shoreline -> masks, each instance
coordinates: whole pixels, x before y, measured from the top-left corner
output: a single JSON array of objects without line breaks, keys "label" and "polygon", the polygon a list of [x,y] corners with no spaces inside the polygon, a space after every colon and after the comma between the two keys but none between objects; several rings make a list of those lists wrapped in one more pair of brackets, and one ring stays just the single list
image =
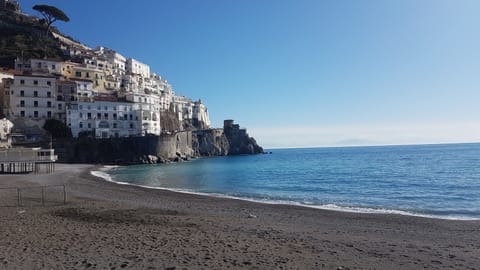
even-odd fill
[{"label": "shoreline", "polygon": [[276,205],[205,196],[116,184],[93,176],[89,173],[100,166],[57,164],[57,171],[53,174],[10,176],[0,176],[0,187],[63,184],[67,186],[67,205],[0,207],[1,235],[0,246],[5,247],[0,263],[6,268],[85,268],[174,269],[226,269],[339,269],[413,269],[477,268],[480,262],[480,221],[445,220],[396,215],[348,213],[288,205]]},{"label": "shoreline", "polygon": [[275,205],[286,205],[304,207],[308,208],[328,211],[352,213],[365,214],[396,215],[425,218],[445,220],[470,221],[480,221],[480,218],[466,216],[446,215],[438,215],[417,213],[399,209],[373,208],[350,206],[342,206],[331,203],[320,205],[311,204],[311,205],[295,201],[269,200],[264,200],[252,198],[227,195],[219,193],[212,193],[198,192],[186,190],[171,188],[157,187],[130,183],[126,182],[114,181],[110,174],[106,173],[111,169],[121,167],[121,166],[102,165],[96,168],[99,169],[90,171],[91,175],[105,181],[121,185],[125,185],[155,190],[162,190],[179,193],[217,198],[221,198],[239,200],[256,203]]}]

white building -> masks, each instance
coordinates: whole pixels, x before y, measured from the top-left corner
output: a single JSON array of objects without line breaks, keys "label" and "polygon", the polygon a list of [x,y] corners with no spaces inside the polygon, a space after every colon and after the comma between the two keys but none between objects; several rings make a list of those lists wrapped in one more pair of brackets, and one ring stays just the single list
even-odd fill
[{"label": "white building", "polygon": [[159,135],[161,130],[160,127],[160,117],[158,111],[154,111],[150,105],[145,103],[136,103],[125,100],[121,101],[113,97],[96,97],[93,102],[79,102],[70,104],[67,110],[67,125],[71,128],[73,136],[76,137],[82,132],[92,132],[98,138],[120,137],[139,136],[150,134]]},{"label": "white building", "polygon": [[196,126],[201,126],[205,128],[210,127],[210,122],[208,112],[208,110],[204,104],[200,100],[195,102],[191,101],[188,97],[182,96],[173,96],[173,107],[174,111],[177,115],[177,116],[180,121],[189,120]]},{"label": "white building", "polygon": [[203,124],[201,124],[204,128],[208,128],[210,127],[210,123],[208,111],[207,107],[203,104],[201,100],[199,100],[193,103],[192,114],[192,118],[194,125],[198,126],[201,122]]},{"label": "white building", "polygon": [[81,100],[83,101],[87,99],[90,99],[98,95],[98,91],[94,89],[94,82],[91,80],[75,79],[71,79],[71,81],[75,82],[76,86],[76,88],[75,92],[77,96],[77,100]]},{"label": "white building", "polygon": [[54,59],[30,59],[30,67],[32,72],[41,73],[58,74],[62,74],[62,69],[63,61]]},{"label": "white building", "polygon": [[5,118],[4,118],[0,120],[0,148],[7,148],[11,146],[11,141],[9,140],[9,136],[13,127],[13,123],[7,119]]},{"label": "white building", "polygon": [[37,121],[43,122],[44,119],[54,118],[55,114],[59,112],[56,103],[56,81],[55,77],[51,76],[25,75],[15,75],[13,84],[11,85],[8,97],[10,106],[6,110],[6,114],[9,119],[26,118]]},{"label": "white building", "polygon": [[126,71],[126,63],[127,59],[122,55],[111,49],[103,47],[97,47],[95,51],[96,54],[102,56],[111,64],[112,68],[113,74],[122,76],[125,75]]},{"label": "white building", "polygon": [[126,61],[126,70],[128,73],[137,74],[145,78],[150,78],[150,68],[149,66],[134,59],[130,58],[129,57]]}]

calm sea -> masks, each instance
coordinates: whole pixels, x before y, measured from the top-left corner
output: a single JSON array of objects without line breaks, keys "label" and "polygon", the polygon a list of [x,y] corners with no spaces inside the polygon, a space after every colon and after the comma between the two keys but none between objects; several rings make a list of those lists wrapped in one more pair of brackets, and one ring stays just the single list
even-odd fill
[{"label": "calm sea", "polygon": [[298,204],[313,207],[343,211],[382,213],[393,213],[456,219],[480,219],[480,144],[449,144],[439,145],[322,148],[272,150],[272,154],[261,155],[205,158],[183,163],[118,167],[107,171],[112,181],[159,188],[164,188],[179,191],[234,197],[270,203]]}]

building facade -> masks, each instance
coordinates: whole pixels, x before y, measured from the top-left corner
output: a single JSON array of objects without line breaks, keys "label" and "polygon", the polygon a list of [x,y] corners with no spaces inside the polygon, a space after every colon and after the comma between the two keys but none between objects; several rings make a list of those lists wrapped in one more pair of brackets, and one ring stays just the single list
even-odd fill
[{"label": "building facade", "polygon": [[126,69],[127,73],[137,74],[145,78],[149,78],[150,76],[150,68],[149,66],[134,59],[130,58],[129,57],[126,61]]},{"label": "building facade", "polygon": [[14,79],[13,83],[10,87],[9,96],[9,108],[7,109],[6,114],[9,119],[26,118],[33,120],[37,120],[53,119],[58,117],[57,97],[56,88],[56,78],[52,76],[24,75],[16,75]]},{"label": "building facade", "polygon": [[146,103],[136,103],[125,100],[120,100],[113,97],[97,97],[91,102],[84,102],[82,101],[70,104],[67,108],[67,125],[71,128],[73,136],[77,137],[83,133],[93,135],[98,138],[122,137],[137,136],[143,136],[148,134],[159,135],[161,131],[159,112],[154,110],[154,107]]}]

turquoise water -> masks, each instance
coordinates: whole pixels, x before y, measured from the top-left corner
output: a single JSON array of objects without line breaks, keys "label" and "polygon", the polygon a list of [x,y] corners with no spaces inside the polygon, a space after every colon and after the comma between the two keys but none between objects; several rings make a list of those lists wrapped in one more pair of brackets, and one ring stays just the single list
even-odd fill
[{"label": "turquoise water", "polygon": [[273,154],[249,156],[203,158],[183,163],[119,167],[108,171],[113,181],[145,186],[164,188],[175,190],[235,197],[267,202],[299,204],[314,207],[350,211],[407,214],[458,219],[480,219],[480,144],[451,144],[441,145],[323,148],[272,150]]}]

